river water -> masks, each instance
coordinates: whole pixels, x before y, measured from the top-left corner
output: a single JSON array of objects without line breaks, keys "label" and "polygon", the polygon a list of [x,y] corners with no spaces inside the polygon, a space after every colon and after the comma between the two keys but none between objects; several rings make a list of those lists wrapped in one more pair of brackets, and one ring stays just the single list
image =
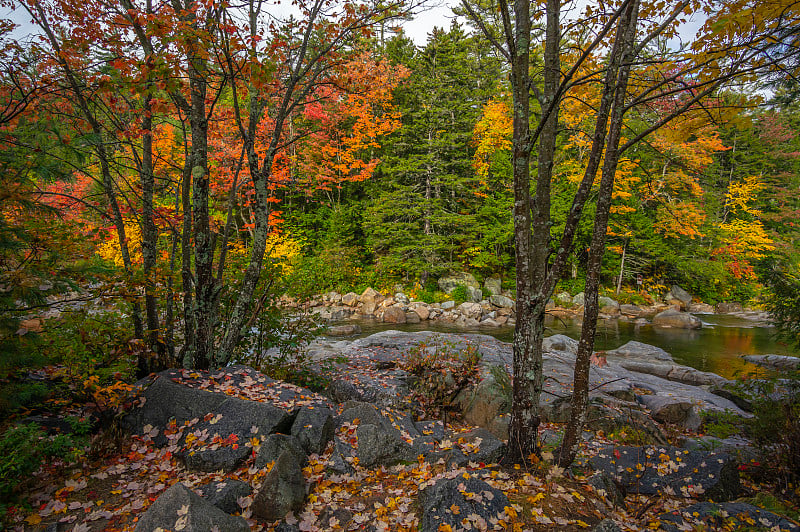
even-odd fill
[{"label": "river water", "polygon": [[[611,350],[633,340],[660,347],[670,353],[676,362],[702,370],[712,372],[730,378],[758,372],[758,368],[743,361],[740,356],[750,354],[765,354],[796,355],[788,345],[775,339],[775,328],[760,326],[751,321],[730,315],[696,314],[703,322],[703,328],[698,330],[668,329],[616,320],[599,320],[595,350]],[[419,331],[430,330],[443,332],[487,334],[510,343],[513,338],[513,327],[476,327],[467,330],[437,322],[398,325],[371,321],[359,321],[362,330],[361,337],[385,330]],[[555,320],[547,318],[548,336],[552,334],[564,334],[575,339],[579,338],[581,327],[579,322]]]}]

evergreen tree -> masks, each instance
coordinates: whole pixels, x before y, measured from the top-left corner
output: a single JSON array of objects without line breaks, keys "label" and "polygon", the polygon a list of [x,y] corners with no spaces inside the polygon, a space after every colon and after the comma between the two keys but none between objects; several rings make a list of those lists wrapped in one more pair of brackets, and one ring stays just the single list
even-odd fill
[{"label": "evergreen tree", "polygon": [[372,184],[365,222],[366,233],[380,269],[399,275],[425,277],[469,264],[477,248],[491,248],[495,239],[510,243],[510,231],[502,231],[501,225],[510,225],[509,205],[501,199],[485,202],[472,162],[473,151],[472,135],[485,103],[497,94],[501,72],[499,64],[481,44],[454,22],[449,30],[434,29],[423,50],[416,50],[408,39],[400,36],[387,43],[386,52],[390,59],[403,64],[412,70],[409,80],[395,92],[396,103],[403,113],[403,127],[385,143],[383,161]]}]

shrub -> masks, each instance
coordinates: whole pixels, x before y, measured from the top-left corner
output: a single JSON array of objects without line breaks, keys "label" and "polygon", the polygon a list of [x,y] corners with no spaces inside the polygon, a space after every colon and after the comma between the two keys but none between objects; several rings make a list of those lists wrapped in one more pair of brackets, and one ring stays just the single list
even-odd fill
[{"label": "shrub", "polygon": [[412,392],[420,414],[430,417],[444,415],[452,408],[452,403],[462,390],[477,383],[480,376],[479,365],[481,356],[477,346],[471,343],[461,347],[449,342],[443,341],[437,337],[433,337],[430,343],[422,342],[410,350],[400,367],[413,376]]},{"label": "shrub", "polygon": [[458,284],[452,291],[449,296],[458,304],[471,300],[470,292],[466,286],[462,284]]},{"label": "shrub", "polygon": [[58,459],[68,463],[73,463],[83,457],[88,441],[89,423],[75,418],[68,418],[73,430],[72,434],[61,434],[49,436],[36,424],[27,424],[11,426],[0,435],[0,456],[4,456],[0,463],[0,501],[0,522],[6,509],[3,505],[14,501],[22,485],[38,470],[45,459]]}]

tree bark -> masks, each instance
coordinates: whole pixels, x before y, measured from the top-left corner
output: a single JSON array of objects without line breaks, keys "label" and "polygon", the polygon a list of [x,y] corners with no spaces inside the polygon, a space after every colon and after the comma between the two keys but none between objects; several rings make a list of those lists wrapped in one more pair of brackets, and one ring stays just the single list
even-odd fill
[{"label": "tree bark", "polygon": [[639,0],[632,0],[618,28],[617,40],[621,41],[619,71],[613,90],[614,98],[600,186],[598,194],[594,226],[586,274],[584,320],[576,358],[573,382],[573,393],[571,401],[571,414],[558,455],[558,462],[562,467],[573,463],[579,447],[579,438],[585,422],[588,403],[590,362],[593,349],[599,310],[598,301],[601,267],[605,248],[606,236],[617,164],[620,156],[619,147],[622,130],[628,81],[635,47],[636,30],[638,18]]}]

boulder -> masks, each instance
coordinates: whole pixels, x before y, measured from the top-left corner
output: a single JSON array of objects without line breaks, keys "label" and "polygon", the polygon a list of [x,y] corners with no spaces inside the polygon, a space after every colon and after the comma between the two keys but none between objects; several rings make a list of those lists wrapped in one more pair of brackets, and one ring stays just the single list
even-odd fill
[{"label": "boulder", "polygon": [[217,529],[223,532],[246,532],[250,530],[248,523],[241,517],[235,517],[226,513],[181,484],[177,483],[162,493],[154,503],[140,517],[135,528],[135,532],[151,532],[158,529],[196,531]]},{"label": "boulder", "polygon": [[731,500],[738,495],[740,488],[739,475],[736,462],[727,453],[706,452],[684,450],[666,446],[635,447],[629,446],[610,446],[602,448],[597,454],[589,459],[589,463],[594,470],[606,472],[624,492],[648,495],[673,494],[680,496],[723,501]]},{"label": "boulder", "polygon": [[258,468],[263,468],[267,466],[272,462],[276,462],[283,452],[288,451],[293,454],[297,463],[304,467],[308,459],[306,453],[298,439],[291,435],[277,434],[270,434],[262,444],[256,457],[254,466]]},{"label": "boulder", "polygon": [[350,292],[342,296],[341,300],[342,304],[348,306],[352,307],[357,305],[359,301],[359,296],[352,292]]},{"label": "boulder", "polygon": [[770,355],[747,355],[742,357],[745,361],[762,366],[780,370],[786,370],[790,371],[800,369],[800,357],[776,355]]},{"label": "boulder", "polygon": [[406,323],[413,324],[419,323],[421,322],[421,318],[417,312],[415,311],[409,311],[405,313],[406,315]]},{"label": "boulder", "polygon": [[665,296],[665,300],[668,301],[671,299],[675,299],[681,302],[683,308],[688,308],[688,307],[692,300],[692,296],[688,292],[677,285],[673,285],[670,289]]},{"label": "boulder", "polygon": [[213,481],[199,488],[201,496],[216,507],[229,514],[234,514],[241,511],[238,501],[239,498],[246,497],[252,493],[252,489],[249,484],[235,479],[227,479],[223,481]]},{"label": "boulder", "polygon": [[562,352],[574,356],[577,354],[578,346],[579,342],[565,335],[557,334],[548,337],[543,340],[543,351],[548,352]]},{"label": "boulder", "polygon": [[430,315],[430,311],[426,305],[423,304],[413,305],[412,310],[418,315],[419,319],[423,321],[428,319]]},{"label": "boulder", "polygon": [[438,285],[441,290],[446,293],[449,294],[459,285],[480,289],[480,285],[477,281],[474,276],[466,272],[461,272],[442,277],[438,281]]},{"label": "boulder", "polygon": [[661,395],[643,395],[639,397],[639,401],[649,409],[654,420],[663,423],[675,425],[688,430],[695,431],[701,426],[702,421],[698,414],[696,407],[693,401],[680,397]]},{"label": "boulder", "polygon": [[500,278],[495,277],[491,277],[484,280],[484,289],[488,294],[493,295],[500,295],[502,292],[502,282]]},{"label": "boulder", "polygon": [[620,313],[624,316],[635,318],[641,317],[644,313],[642,309],[636,305],[628,304],[624,304],[619,306]]},{"label": "boulder", "polygon": [[325,407],[315,406],[306,406],[300,410],[291,429],[291,435],[297,439],[304,451],[308,454],[320,454],[324,451],[327,444],[333,437],[335,428],[333,411]]},{"label": "boulder", "polygon": [[341,379],[336,379],[331,382],[326,391],[325,394],[337,403],[343,403],[350,400],[363,400],[363,393],[353,384],[349,380]]},{"label": "boulder", "polygon": [[698,329],[702,327],[702,322],[694,316],[688,313],[682,312],[673,309],[669,309],[655,315],[652,322],[654,326],[665,327],[689,329]]},{"label": "boulder", "polygon": [[[222,470],[228,472],[239,466],[251,453],[251,449],[243,444],[252,437],[252,427],[256,427],[259,434],[268,434],[278,427],[289,423],[291,416],[271,404],[234,398],[229,398],[214,410],[208,411],[201,421],[194,425],[194,431],[206,432],[210,436],[204,440],[198,439],[185,446],[176,454],[184,458],[187,468],[207,472]],[[209,413],[216,413],[212,418],[206,419]],[[225,442],[238,441],[238,446]]]},{"label": "boulder", "polygon": [[458,306],[457,310],[460,314],[466,318],[479,319],[482,314],[482,308],[480,304],[473,302],[465,302]]},{"label": "boulder", "polygon": [[453,530],[462,529],[462,520],[468,516],[475,516],[487,524],[503,516],[505,507],[511,505],[503,492],[475,477],[459,476],[451,479],[444,478],[420,491],[418,501],[421,511],[420,532],[435,532],[441,530],[441,525],[449,525]]},{"label": "boulder", "polygon": [[420,451],[414,447],[415,440],[421,436],[414,423],[410,417],[397,413],[390,418],[385,416],[373,405],[365,403],[359,403],[349,408],[345,409],[336,421],[338,426],[347,423],[357,424],[356,435],[357,439],[355,448],[348,443],[341,447],[342,441],[337,439],[337,445],[343,457],[350,456],[357,456],[360,464],[367,468],[379,465],[391,466],[404,461],[415,461]]},{"label": "boulder", "polygon": [[341,325],[337,326],[329,327],[327,331],[327,335],[336,337],[351,336],[361,333],[361,329],[359,325],[355,324],[349,324],[345,325]]},{"label": "boulder", "polygon": [[592,530],[592,532],[621,532],[621,528],[611,519],[604,519],[596,525]]},{"label": "boulder", "polygon": [[614,309],[619,310],[620,306],[618,302],[606,296],[600,296],[598,299],[598,304],[600,309]]},{"label": "boulder", "polygon": [[613,350],[606,351],[606,355],[610,357],[618,357],[628,359],[639,359],[653,361],[660,361],[672,363],[673,359],[669,353],[662,349],[651,345],[636,341],[630,341],[625,344]]},{"label": "boulder", "polygon": [[349,307],[335,306],[330,309],[330,315],[328,319],[332,321],[341,321],[349,318],[353,314],[353,309]]},{"label": "boulder", "polygon": [[394,296],[394,300],[402,304],[407,305],[409,302],[409,298],[402,292],[397,292]]},{"label": "boulder", "polygon": [[712,305],[705,303],[691,303],[688,308],[689,312],[694,313],[710,314],[714,313],[714,308]]},{"label": "boulder", "polygon": [[477,428],[459,436],[459,440],[463,438],[469,460],[478,463],[483,463],[487,464],[499,462],[505,452],[506,444],[485,428]]},{"label": "boulder", "polygon": [[619,489],[611,476],[603,471],[598,471],[588,479],[588,483],[601,497],[614,506],[624,506],[625,496]]},{"label": "boulder", "polygon": [[490,303],[496,307],[513,309],[516,303],[511,299],[505,296],[499,295],[492,295],[489,299]]},{"label": "boulder", "polygon": [[573,306],[583,306],[585,303],[585,293],[583,292],[579,292],[579,293],[575,295],[572,299]]},{"label": "boulder", "polygon": [[356,431],[358,442],[357,455],[359,459],[359,464],[366,468],[372,468],[380,466],[391,466],[404,461],[412,461],[416,459],[417,452],[410,444],[396,437],[394,433],[383,424],[360,423]]},{"label": "boulder", "polygon": [[508,398],[493,376],[489,374],[478,383],[475,387],[468,391],[464,391],[456,398],[456,402],[459,406],[467,423],[481,427],[488,427],[497,416],[507,411],[510,406]]},{"label": "boulder", "polygon": [[668,532],[676,532],[684,530],[723,530],[756,529],[787,531],[800,531],[800,527],[785,518],[773,513],[744,502],[727,502],[719,503],[701,502],[676,511],[662,514],[658,516],[659,529]]},{"label": "boulder", "polygon": [[296,456],[293,452],[286,450],[280,454],[273,467],[265,478],[253,502],[253,515],[265,521],[272,521],[283,518],[288,512],[297,511],[302,507],[306,494],[306,484],[300,465],[297,461]]},{"label": "boulder", "polygon": [[444,310],[449,310],[454,308],[455,306],[455,302],[451,300],[448,300],[441,303],[441,308]]},{"label": "boulder", "polygon": [[723,302],[717,304],[715,308],[716,313],[722,314],[738,312],[742,312],[743,308],[741,304],[737,302]]},{"label": "boulder", "polygon": [[480,302],[483,298],[483,294],[482,289],[469,286],[467,286],[467,290],[469,293],[470,301],[475,302]]},{"label": "boulder", "polygon": [[406,323],[406,314],[402,308],[393,306],[385,309],[382,320],[386,323],[402,324]]}]

